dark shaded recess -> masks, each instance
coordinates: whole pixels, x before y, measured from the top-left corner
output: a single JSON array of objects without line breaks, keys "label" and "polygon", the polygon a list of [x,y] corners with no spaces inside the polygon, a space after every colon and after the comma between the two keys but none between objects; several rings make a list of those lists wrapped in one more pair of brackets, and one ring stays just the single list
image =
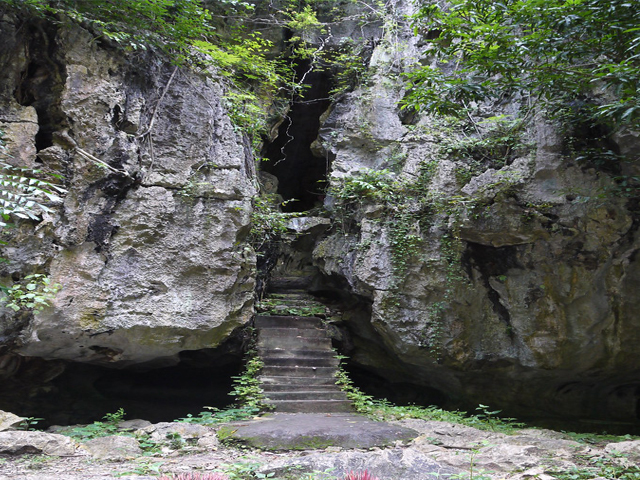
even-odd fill
[{"label": "dark shaded recess", "polygon": [[38,116],[39,129],[35,139],[36,147],[38,151],[53,145],[53,133],[62,129],[66,126],[66,117],[62,111],[60,105],[61,93],[66,81],[65,67],[57,57],[56,44],[55,40],[57,31],[56,24],[37,19],[31,19],[24,25],[25,35],[29,40],[28,47],[28,54],[29,62],[25,71],[21,72],[21,80],[14,93],[15,100],[21,105],[34,107]]},{"label": "dark shaded recess", "polygon": [[594,168],[605,173],[616,176],[622,173],[622,158],[619,147],[611,138],[612,131],[608,125],[597,123],[592,119],[588,118],[590,115],[589,110],[584,110],[589,106],[586,102],[577,100],[570,105],[573,115],[567,122],[563,154],[575,157],[579,165],[583,168]]},{"label": "dark shaded recess", "polygon": [[392,382],[367,369],[362,368],[352,363],[346,363],[345,368],[356,387],[357,387],[366,394],[379,398],[386,399],[397,405],[442,406],[447,402],[447,396],[443,393],[436,389],[421,385],[405,382]]},{"label": "dark shaded recess", "polygon": [[467,272],[471,278],[471,269],[477,270],[480,274],[493,309],[497,316],[508,325],[511,325],[510,314],[506,307],[500,302],[499,295],[491,286],[489,282],[489,278],[507,274],[510,269],[519,269],[523,268],[517,257],[518,251],[516,246],[493,247],[475,243],[467,242],[467,246],[463,254],[461,261]]},{"label": "dark shaded recess", "polygon": [[181,352],[179,365],[164,368],[146,369],[140,366],[121,369],[62,361],[48,361],[37,358],[21,358],[21,365],[11,378],[3,378],[0,384],[0,409],[13,412],[21,416],[43,418],[37,428],[45,428],[51,425],[69,425],[90,423],[101,419],[107,413],[112,413],[123,407],[126,414],[125,419],[139,418],[153,422],[170,421],[204,411],[204,406],[223,408],[233,403],[233,397],[228,394],[232,389],[232,377],[240,374],[243,367],[242,344],[238,335],[217,349]]},{"label": "dark shaded recess", "polygon": [[[327,158],[314,156],[311,150],[311,145],[318,135],[320,124],[320,117],[330,105],[329,95],[332,85],[330,73],[313,70],[305,76],[305,83],[308,87],[304,92],[304,96],[296,99],[292,105],[288,115],[280,126],[278,135],[275,140],[264,147],[263,156],[269,160],[262,163],[262,170],[275,175],[279,181],[278,193],[286,200],[295,200],[284,206],[282,211],[293,212],[307,211],[323,203],[327,172],[330,166]],[[301,80],[309,68],[309,61],[300,61],[296,69],[297,79]]]},{"label": "dark shaded recess", "polygon": [[96,252],[100,252],[108,249],[109,242],[111,238],[117,231],[118,227],[113,224],[111,217],[116,207],[126,196],[128,191],[135,183],[135,179],[119,174],[114,173],[105,178],[91,184],[83,194],[83,201],[87,201],[99,191],[103,194],[106,199],[102,207],[101,213],[92,216],[88,229],[86,241],[96,243]]}]

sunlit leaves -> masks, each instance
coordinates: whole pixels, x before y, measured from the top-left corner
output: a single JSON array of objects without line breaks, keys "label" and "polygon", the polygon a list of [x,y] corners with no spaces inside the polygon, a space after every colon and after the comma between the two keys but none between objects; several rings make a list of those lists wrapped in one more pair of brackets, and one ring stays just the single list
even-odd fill
[{"label": "sunlit leaves", "polygon": [[429,66],[418,66],[407,76],[412,88],[406,100],[408,106],[453,114],[462,101],[471,101],[514,93],[534,96],[552,109],[560,109],[563,103],[591,98],[590,115],[608,123],[640,125],[640,95],[638,91],[640,74],[640,4],[626,0],[453,0],[447,10],[424,0],[420,11],[414,18],[414,28],[418,34],[431,34],[435,62]]}]

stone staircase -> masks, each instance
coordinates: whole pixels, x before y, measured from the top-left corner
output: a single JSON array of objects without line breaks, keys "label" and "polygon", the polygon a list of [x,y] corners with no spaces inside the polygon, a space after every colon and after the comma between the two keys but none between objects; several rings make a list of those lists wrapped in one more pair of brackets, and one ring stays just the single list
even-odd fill
[{"label": "stone staircase", "polygon": [[[255,318],[255,327],[258,333],[257,350],[264,364],[260,377],[267,404],[271,404],[276,412],[302,412],[325,413],[352,412],[352,407],[346,396],[335,383],[339,362],[333,349],[322,320],[310,312],[325,312],[324,305],[316,301],[303,290],[299,288],[299,283],[292,279],[283,284],[262,303],[269,308]],[[299,316],[293,313],[304,313]]]}]

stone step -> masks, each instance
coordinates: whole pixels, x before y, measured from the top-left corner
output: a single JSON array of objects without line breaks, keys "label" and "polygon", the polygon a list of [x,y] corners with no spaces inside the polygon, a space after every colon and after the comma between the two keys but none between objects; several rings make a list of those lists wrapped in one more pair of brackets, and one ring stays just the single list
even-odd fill
[{"label": "stone step", "polygon": [[310,377],[294,376],[289,375],[285,376],[275,375],[261,375],[259,378],[264,389],[265,388],[269,388],[276,385],[303,386],[307,387],[312,386],[336,386],[336,379],[334,375]]},{"label": "stone step", "polygon": [[255,327],[259,329],[283,328],[308,329],[321,329],[323,326],[322,319],[315,317],[287,316],[256,316],[254,322]]},{"label": "stone step", "polygon": [[265,365],[260,371],[266,376],[290,376],[288,375],[299,377],[328,377],[335,378],[335,374],[337,370],[335,367],[319,367],[297,366],[284,366],[274,365],[276,366]]},{"label": "stone step", "polygon": [[258,330],[258,338],[262,337],[269,338],[267,337],[300,338],[326,338],[326,331],[319,328],[300,328],[292,327],[288,328],[274,327],[269,328],[262,328]]},{"label": "stone step", "polygon": [[271,277],[268,282],[267,287],[267,292],[278,292],[284,290],[299,290],[306,291],[311,283],[311,276],[281,276],[279,277]]},{"label": "stone step", "polygon": [[331,315],[326,307],[322,305],[292,305],[288,304],[272,305],[266,305],[262,303],[256,306],[256,309],[259,313],[271,315],[291,316],[312,315],[318,317],[326,318]]},{"label": "stone step", "polygon": [[317,391],[311,390],[305,391],[302,390],[298,391],[273,391],[266,393],[265,391],[266,400],[275,400],[273,401],[282,400],[347,400],[345,392],[339,391]]},{"label": "stone step", "polygon": [[273,358],[275,357],[298,358],[335,358],[336,354],[331,348],[324,348],[312,349],[307,348],[299,349],[284,349],[280,348],[268,349],[264,349],[258,348],[258,354],[263,358],[269,357]]},{"label": "stone step", "polygon": [[289,337],[267,336],[259,335],[257,344],[258,350],[269,350],[278,348],[285,350],[300,350],[304,349],[315,350],[326,350],[331,349],[331,339],[318,337],[297,337],[295,336]]},{"label": "stone step", "polygon": [[331,357],[281,357],[263,356],[262,359],[264,363],[265,367],[275,366],[292,367],[309,367],[313,369],[328,367],[336,368],[339,363],[338,359]]},{"label": "stone step", "polygon": [[[334,383],[333,384],[317,385],[313,384],[309,385],[308,382],[303,384],[275,383],[263,383],[262,388],[265,393],[276,392],[298,392],[302,391],[329,392],[341,392],[340,387]],[[305,379],[308,377],[300,377]]]},{"label": "stone step", "polygon": [[277,300],[292,300],[301,301],[318,302],[318,298],[310,294],[303,290],[298,291],[296,290],[279,293],[269,293],[264,299]]},{"label": "stone step", "polygon": [[353,408],[351,404],[348,400],[270,400],[265,403],[272,405],[275,412],[292,413],[337,413],[352,412]]}]

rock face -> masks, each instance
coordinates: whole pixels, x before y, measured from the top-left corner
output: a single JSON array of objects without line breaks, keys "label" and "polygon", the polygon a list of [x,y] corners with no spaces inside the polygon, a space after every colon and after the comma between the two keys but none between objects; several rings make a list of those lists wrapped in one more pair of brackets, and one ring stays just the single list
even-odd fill
[{"label": "rock face", "polygon": [[[431,387],[468,409],[480,403],[494,405],[521,416],[538,415],[593,418],[637,422],[640,385],[637,372],[640,365],[638,303],[640,277],[637,192],[623,192],[616,177],[636,174],[639,164],[637,135],[627,133],[610,136],[610,149],[628,154],[628,163],[599,166],[594,158],[578,160],[567,151],[566,141],[540,111],[522,132],[520,150],[493,163],[474,157],[467,137],[490,139],[499,115],[511,115],[520,108],[517,100],[508,105],[479,105],[471,132],[462,134],[461,125],[424,113],[413,117],[396,106],[406,92],[393,74],[413,58],[429,56],[408,35],[397,46],[388,38],[377,46],[372,58],[373,73],[369,85],[345,96],[327,113],[318,141],[333,160],[330,180],[333,186],[381,170],[389,182],[419,183],[420,192],[406,195],[403,209],[367,191],[356,205],[340,207],[340,198],[327,197],[326,204],[337,219],[334,233],[317,244],[314,253],[315,262],[326,276],[345,279],[351,292],[364,301],[345,315],[345,324],[354,338],[353,363],[393,381],[407,381]],[[405,254],[408,234],[419,238],[419,247]],[[406,218],[412,218],[404,232],[399,226]],[[588,141],[590,132],[574,132]]]},{"label": "rock face", "polygon": [[[313,240],[313,260],[324,288],[347,300],[343,323],[353,364],[393,381],[419,385],[458,406],[472,409],[481,402],[522,417],[545,415],[637,423],[640,416],[640,359],[638,193],[624,189],[624,178],[639,174],[640,135],[622,130],[606,137],[610,150],[626,155],[629,161],[602,164],[596,157],[572,155],[557,127],[540,111],[531,113],[525,125],[516,128],[507,121],[524,107],[522,99],[475,106],[470,124],[398,109],[406,90],[398,74],[418,58],[432,61],[421,38],[410,35],[405,21],[395,28],[371,29],[371,37],[385,31],[385,37],[373,42],[368,83],[338,99],[322,117],[319,135],[309,151],[331,167],[331,188],[370,175],[368,190],[347,206],[335,191],[324,200],[334,227]],[[61,287],[50,307],[34,314],[2,311],[0,330],[0,374],[10,375],[11,354],[123,367],[141,364],[155,366],[175,364],[181,351],[217,347],[234,329],[247,323],[253,312],[255,253],[246,243],[252,198],[256,193],[254,166],[243,139],[234,130],[220,101],[224,91],[218,83],[162,62],[147,52],[127,58],[103,45],[83,29],[34,20],[23,23],[7,16],[0,19],[0,126],[15,164],[59,174],[68,195],[38,222],[24,221],[2,234],[9,243],[3,249],[0,279],[6,286],[32,273],[45,273]],[[497,154],[478,150],[478,140],[501,138],[499,132],[515,133],[518,139]],[[411,13],[409,2],[397,1],[390,16]],[[594,132],[574,132],[588,148]],[[405,199],[391,198],[384,183]],[[434,399],[418,397],[410,400],[427,403]],[[332,43],[343,33],[336,27]]]},{"label": "rock face", "polygon": [[[215,347],[236,328],[247,323],[252,313],[255,259],[252,250],[242,244],[248,229],[251,197],[255,194],[253,162],[241,136],[235,132],[220,101],[224,91],[215,81],[174,67],[148,55],[124,59],[121,53],[100,47],[92,35],[78,27],[56,26],[35,20],[23,23],[5,16],[0,24],[3,51],[0,58],[0,123],[14,163],[58,174],[68,192],[63,201],[39,223],[25,222],[4,234],[12,237],[3,255],[10,260],[1,270],[4,285],[33,272],[46,273],[61,287],[50,307],[33,315],[16,316],[5,310],[0,327],[5,349],[24,355],[122,366],[147,362],[171,364],[180,351]],[[34,47],[47,44],[46,51]]]}]

